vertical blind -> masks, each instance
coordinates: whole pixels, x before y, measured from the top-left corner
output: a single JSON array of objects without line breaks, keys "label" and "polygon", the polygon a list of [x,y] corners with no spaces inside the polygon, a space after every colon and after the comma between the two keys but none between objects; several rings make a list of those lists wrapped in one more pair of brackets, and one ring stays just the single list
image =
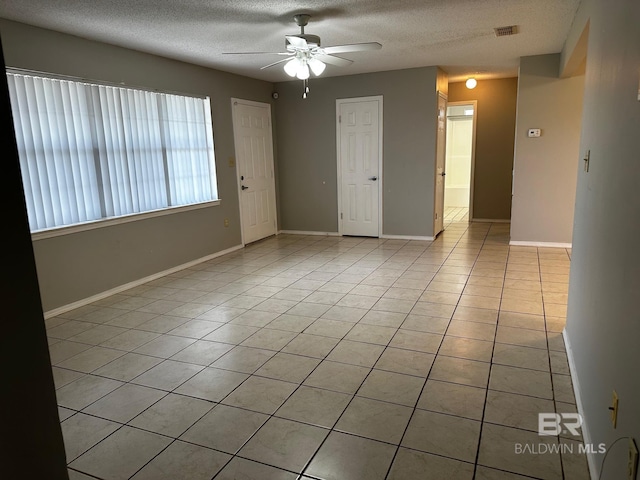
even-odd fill
[{"label": "vertical blind", "polygon": [[34,231],[179,206],[217,200],[212,126],[209,99],[193,97],[9,72],[7,76],[30,227]]}]

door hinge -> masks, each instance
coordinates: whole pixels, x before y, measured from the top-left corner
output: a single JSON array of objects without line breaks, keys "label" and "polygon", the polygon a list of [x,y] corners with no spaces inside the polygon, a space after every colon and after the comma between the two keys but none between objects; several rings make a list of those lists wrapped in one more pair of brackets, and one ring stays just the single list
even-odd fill
[{"label": "door hinge", "polygon": [[342,221],[343,217],[343,213],[340,213],[340,218]]},{"label": "door hinge", "polygon": [[341,123],[341,115],[339,115],[339,123]]}]

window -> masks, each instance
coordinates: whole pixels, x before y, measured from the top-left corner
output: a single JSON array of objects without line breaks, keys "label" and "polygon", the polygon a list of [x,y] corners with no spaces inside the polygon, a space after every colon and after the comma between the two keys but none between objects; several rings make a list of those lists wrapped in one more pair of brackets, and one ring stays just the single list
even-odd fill
[{"label": "window", "polygon": [[8,81],[30,227],[34,231],[217,200],[213,139],[209,98],[201,98],[19,73],[8,72]]}]

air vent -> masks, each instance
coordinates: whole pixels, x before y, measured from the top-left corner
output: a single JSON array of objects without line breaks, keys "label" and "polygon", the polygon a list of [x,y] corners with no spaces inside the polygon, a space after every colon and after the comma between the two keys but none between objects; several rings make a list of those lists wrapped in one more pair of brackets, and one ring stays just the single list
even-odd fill
[{"label": "air vent", "polygon": [[518,29],[516,25],[511,25],[513,26],[506,26],[494,28],[495,33],[496,37],[508,36],[517,34],[518,33]]}]

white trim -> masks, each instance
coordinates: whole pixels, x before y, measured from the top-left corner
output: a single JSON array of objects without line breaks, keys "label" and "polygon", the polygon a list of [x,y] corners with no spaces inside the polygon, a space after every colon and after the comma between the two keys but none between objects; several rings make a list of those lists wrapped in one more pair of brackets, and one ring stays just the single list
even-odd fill
[{"label": "white trim", "polygon": [[32,241],[61,236],[125,223],[177,213],[220,205],[221,199],[195,204],[171,207],[145,212],[132,214],[111,218],[103,219],[62,227],[58,227],[46,230],[36,231],[31,234]]},{"label": "white trim", "polygon": [[383,111],[383,95],[376,96],[357,97],[340,99],[336,99],[336,154],[337,176],[337,201],[338,209],[337,213],[338,221],[338,235],[343,235],[342,221],[340,214],[342,210],[342,195],[341,148],[340,142],[341,138],[340,105],[348,103],[357,103],[371,101],[378,101],[378,168],[378,237],[382,238],[383,214],[383,136],[384,131],[383,122],[384,118]]},{"label": "white trim", "polygon": [[471,222],[484,223],[511,223],[511,219],[493,219],[477,218],[473,218],[472,217]]},{"label": "white trim", "polygon": [[324,236],[340,236],[340,233],[336,232],[328,232],[312,231],[290,230],[281,230],[277,233],[280,234],[301,235]]},{"label": "white trim", "polygon": [[444,159],[443,160],[443,172],[446,176],[446,152],[447,122],[448,95],[441,91],[437,90],[436,93],[436,122],[434,152],[434,174],[433,205],[434,209],[432,213],[432,226],[434,238],[445,229],[444,218],[445,180],[446,179],[442,178],[442,213],[441,211],[442,228],[436,233],[436,215],[437,201],[438,153],[438,135],[439,129],[438,125],[439,115],[439,103],[441,98],[444,99],[445,104],[444,111],[444,145],[442,146]]},{"label": "white trim", "polygon": [[243,244],[232,247],[168,269],[108,290],[69,304],[44,312],[44,318],[47,319],[89,304],[140,285],[201,263],[233,252],[243,248]]},{"label": "white trim", "polygon": [[[473,218],[473,204],[474,194],[475,172],[476,135],[477,123],[477,100],[468,100],[470,101],[447,102],[447,122],[448,120],[448,108],[452,106],[473,105],[474,111],[472,118],[472,130],[471,161],[470,182],[469,189],[470,187],[469,206],[469,218]],[[447,169],[446,160],[446,149],[445,152],[445,173]],[[446,181],[445,183],[445,197],[446,195]]]},{"label": "white trim", "polygon": [[511,246],[528,246],[546,248],[544,247],[551,248],[572,248],[572,244],[570,243],[543,242],[518,241],[510,241],[509,244]]},{"label": "white trim", "polygon": [[[271,152],[271,166],[274,209],[274,227],[273,234],[277,234],[278,218],[276,187],[275,186],[275,155],[273,145],[273,134],[271,104],[236,98],[232,96],[231,100],[232,120],[234,143],[234,154],[238,197],[239,213],[239,217],[241,229],[241,241],[243,246],[246,245],[244,227],[242,207],[241,185],[239,165],[237,155],[239,140],[237,135],[236,120],[237,120],[234,106],[238,104],[260,108],[267,108],[269,128],[269,144]],[[258,241],[262,239],[251,240]],[[267,238],[270,234],[263,238]]]},{"label": "white trim", "polygon": [[[576,403],[578,413],[582,416],[582,431],[584,443],[586,445],[593,445],[593,440],[588,427],[585,416],[578,377],[576,373],[576,367],[570,342],[565,328],[562,333],[569,365],[570,374],[572,381]],[[590,476],[591,476],[592,480],[597,480],[597,467],[595,455],[595,452],[589,451],[586,453]]]},{"label": "white trim", "polygon": [[392,235],[384,234],[379,238],[388,239],[410,240],[427,241],[433,241],[436,239],[432,236],[421,236],[399,235]]}]

